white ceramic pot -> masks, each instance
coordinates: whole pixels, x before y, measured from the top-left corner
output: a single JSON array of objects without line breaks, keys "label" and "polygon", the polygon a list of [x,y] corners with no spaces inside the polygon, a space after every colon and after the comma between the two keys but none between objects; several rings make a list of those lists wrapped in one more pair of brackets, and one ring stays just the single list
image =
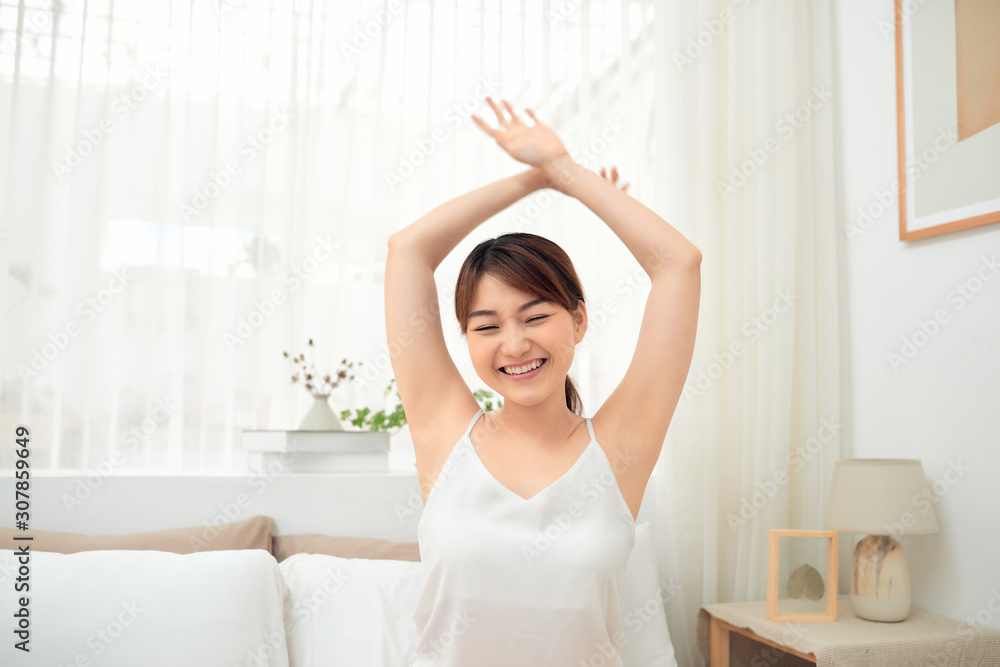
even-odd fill
[{"label": "white ceramic pot", "polygon": [[299,425],[297,430],[328,431],[343,431],[344,429],[341,423],[328,402],[329,393],[320,395],[314,395],[314,400],[313,404]]}]

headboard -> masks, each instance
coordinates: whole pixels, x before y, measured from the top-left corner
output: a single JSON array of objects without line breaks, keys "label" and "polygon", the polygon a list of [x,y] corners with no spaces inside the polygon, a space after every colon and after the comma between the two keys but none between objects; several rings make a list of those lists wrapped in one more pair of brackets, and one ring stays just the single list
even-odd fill
[{"label": "headboard", "polygon": [[[194,526],[224,525],[261,514],[275,518],[274,535],[317,533],[338,536],[372,537],[415,543],[417,526],[423,507],[416,473],[246,474],[226,476],[164,475],[103,477],[91,470],[78,473],[58,471],[32,474],[30,492],[30,529],[95,535],[118,534]],[[6,507],[0,508],[0,526],[14,526],[14,473],[9,469],[0,471],[0,497],[8,498]]]}]

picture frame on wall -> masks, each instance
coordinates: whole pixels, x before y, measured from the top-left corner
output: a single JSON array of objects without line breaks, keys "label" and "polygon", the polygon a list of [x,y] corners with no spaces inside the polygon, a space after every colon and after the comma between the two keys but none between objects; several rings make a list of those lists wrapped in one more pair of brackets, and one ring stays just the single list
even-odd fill
[{"label": "picture frame on wall", "polygon": [[918,2],[894,0],[895,14],[899,235],[900,241],[911,241],[1000,222],[1000,135],[1000,34],[1000,4],[994,0],[954,0],[950,2]]},{"label": "picture frame on wall", "polygon": [[769,620],[793,622],[835,622],[837,618],[837,564],[838,531],[825,530],[769,529],[768,534],[768,547],[766,597],[766,615]]}]

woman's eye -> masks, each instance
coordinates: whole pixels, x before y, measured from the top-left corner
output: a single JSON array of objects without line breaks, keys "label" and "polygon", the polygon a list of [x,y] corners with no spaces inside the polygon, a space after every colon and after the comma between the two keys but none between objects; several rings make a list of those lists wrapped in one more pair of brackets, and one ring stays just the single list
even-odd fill
[{"label": "woman's eye", "polygon": [[[486,326],[475,329],[474,331],[485,331],[485,330],[497,328],[497,327],[490,325],[491,326]],[[531,322],[535,320],[547,318],[549,316],[545,315],[546,316],[537,316],[529,318],[528,322]]]}]

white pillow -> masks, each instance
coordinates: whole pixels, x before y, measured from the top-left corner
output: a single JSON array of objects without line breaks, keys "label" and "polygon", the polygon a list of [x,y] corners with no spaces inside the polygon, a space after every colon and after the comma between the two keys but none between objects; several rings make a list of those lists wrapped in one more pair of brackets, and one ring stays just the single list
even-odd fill
[{"label": "white pillow", "polygon": [[278,563],[288,591],[284,601],[285,627],[290,664],[296,667],[310,667],[316,665],[335,665],[339,667],[406,667],[416,661],[417,634],[413,616],[423,577],[420,562],[379,559],[351,559],[319,554],[298,553]]},{"label": "white pillow", "polygon": [[674,651],[667,624],[664,603],[677,592],[668,585],[661,585],[657,570],[654,548],[652,522],[636,524],[636,539],[626,569],[621,597],[622,624],[626,640],[620,651],[624,667],[677,667]]},{"label": "white pillow", "polygon": [[[46,665],[52,667],[76,665],[99,665],[103,667],[167,666],[214,667],[237,665],[248,667],[288,667],[281,610],[283,587],[277,561],[266,549],[247,549],[179,554],[147,550],[97,550],[70,554],[31,552],[28,560],[30,592],[15,592],[14,583],[20,564],[13,550],[0,550],[0,617],[6,619],[6,637],[0,648],[0,664]],[[12,631],[21,596],[28,597],[30,654],[13,648],[20,640]]]},{"label": "white pillow", "polygon": [[[326,555],[299,553],[278,563],[288,590],[284,603],[287,642],[291,667],[334,664],[338,667],[398,667],[411,665],[417,658],[415,649],[418,638],[413,617],[422,582],[422,570],[419,562],[378,559],[349,559]],[[651,523],[636,525],[636,542],[627,565],[621,597],[624,637],[621,653],[625,667],[677,667],[666,621],[662,598],[673,593],[661,589],[655,563]]]}]

